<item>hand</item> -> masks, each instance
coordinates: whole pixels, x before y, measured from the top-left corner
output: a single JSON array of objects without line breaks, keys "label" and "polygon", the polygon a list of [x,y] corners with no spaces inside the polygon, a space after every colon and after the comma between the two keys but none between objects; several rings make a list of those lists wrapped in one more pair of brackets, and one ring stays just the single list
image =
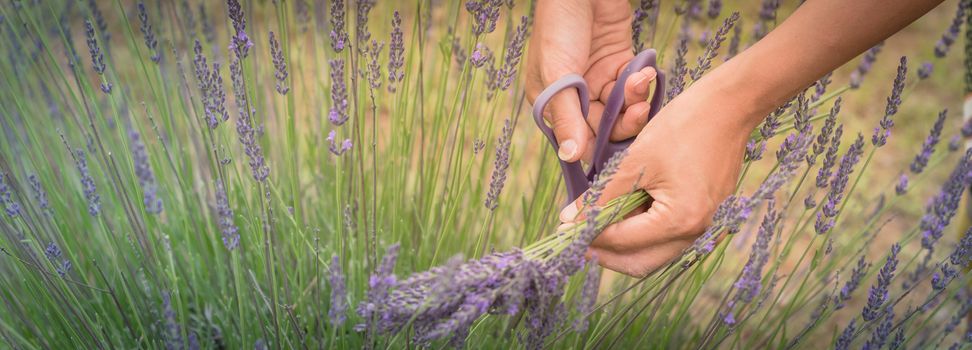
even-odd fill
[{"label": "hand", "polygon": [[[585,119],[581,112],[579,100],[575,90],[569,89],[555,95],[544,112],[545,119],[549,122],[560,145],[558,157],[569,162],[591,159],[595,134],[606,101],[619,74],[633,57],[630,25],[632,18],[632,10],[626,0],[540,0],[537,4],[534,28],[526,68],[526,93],[531,104],[544,88],[570,72],[582,75],[590,88],[590,104],[589,119]],[[647,122],[650,107],[647,101],[650,86],[656,75],[655,69],[646,68],[630,75],[625,84],[625,103],[610,137],[614,141],[624,140],[637,135]]]},{"label": "hand", "polygon": [[[625,219],[606,228],[592,243],[589,253],[596,254],[600,264],[607,268],[634,276],[643,276],[681,255],[707,227],[716,208],[734,190],[749,133],[755,125],[751,122],[739,123],[740,120],[760,120],[749,116],[748,106],[735,100],[722,89],[711,86],[722,83],[717,79],[704,78],[664,107],[640,133],[630,147],[618,170],[603,192],[598,205],[638,188],[644,189],[653,199],[648,207],[637,210]],[[561,221],[572,222],[584,219],[578,214],[583,196],[561,212]]]}]

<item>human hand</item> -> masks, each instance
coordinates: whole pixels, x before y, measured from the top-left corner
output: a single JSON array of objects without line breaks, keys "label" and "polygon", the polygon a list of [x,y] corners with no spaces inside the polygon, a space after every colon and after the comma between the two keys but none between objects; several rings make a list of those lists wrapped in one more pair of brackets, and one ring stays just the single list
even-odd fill
[{"label": "human hand", "polygon": [[[596,132],[604,106],[619,74],[633,57],[630,26],[632,15],[630,4],[623,0],[540,0],[537,4],[534,27],[526,68],[526,93],[531,104],[544,88],[565,75],[575,73],[583,76],[590,89],[590,103],[589,118],[585,119],[581,111],[578,95],[569,90],[556,94],[544,111],[544,118],[549,122],[560,145],[557,157],[569,162],[592,159]],[[638,134],[647,122],[650,107],[648,102],[649,88],[656,76],[654,68],[646,68],[630,75],[625,84],[625,103],[610,136],[611,141],[625,140]]]},{"label": "human hand", "polygon": [[[645,190],[653,200],[647,207],[637,210],[621,221],[606,228],[591,244],[590,253],[596,254],[599,263],[607,268],[634,276],[644,276],[682,254],[707,227],[716,208],[734,189],[739,173],[746,143],[761,111],[754,111],[746,104],[731,97],[717,79],[703,79],[665,106],[640,133],[630,147],[618,170],[602,193],[597,206],[637,188]],[[564,208],[560,215],[562,222],[575,222],[583,219],[579,212],[583,206],[582,197]]]}]

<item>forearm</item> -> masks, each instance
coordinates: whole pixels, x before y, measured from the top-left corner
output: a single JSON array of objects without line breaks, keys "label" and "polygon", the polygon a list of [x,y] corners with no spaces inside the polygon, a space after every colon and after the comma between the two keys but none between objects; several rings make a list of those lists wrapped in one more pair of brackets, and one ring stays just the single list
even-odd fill
[{"label": "forearm", "polygon": [[715,93],[736,100],[732,105],[742,109],[728,114],[740,117],[733,123],[747,133],[757,126],[766,115],[820,77],[847,62],[872,46],[890,36],[926,13],[939,4],[942,0],[809,0],[798,8],[790,17],[763,39],[733,59],[719,67],[699,81],[700,88],[707,88]]}]

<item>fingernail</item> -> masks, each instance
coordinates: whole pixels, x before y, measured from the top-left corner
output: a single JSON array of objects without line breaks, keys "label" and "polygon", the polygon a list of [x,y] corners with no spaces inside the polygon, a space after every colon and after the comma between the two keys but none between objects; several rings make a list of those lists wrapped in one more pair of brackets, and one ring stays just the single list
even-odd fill
[{"label": "fingernail", "polygon": [[561,233],[568,232],[566,231],[575,225],[576,224],[570,223],[564,223],[560,225],[559,225],[556,231],[556,232]]},{"label": "fingernail", "polygon": [[576,203],[572,202],[563,209],[560,214],[560,218],[561,222],[570,222],[574,221],[578,214],[578,209]]},{"label": "fingernail", "polygon": [[575,155],[577,151],[577,143],[573,140],[566,140],[560,144],[558,152],[558,157],[564,161],[568,161],[572,160]]},{"label": "fingernail", "polygon": [[649,77],[644,74],[639,72],[634,83],[634,87],[633,88],[635,93],[640,94],[648,93],[647,92],[649,88],[649,83],[648,85]]}]

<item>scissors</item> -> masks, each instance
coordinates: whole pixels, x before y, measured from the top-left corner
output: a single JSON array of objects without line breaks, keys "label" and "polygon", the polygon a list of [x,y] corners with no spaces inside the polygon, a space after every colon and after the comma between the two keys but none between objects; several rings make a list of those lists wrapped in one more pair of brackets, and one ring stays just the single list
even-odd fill
[{"label": "scissors", "polygon": [[[560,160],[560,165],[567,188],[569,204],[581,196],[589,187],[591,182],[604,167],[606,162],[616,153],[626,149],[636,137],[616,142],[610,141],[610,135],[623,106],[624,100],[624,86],[629,75],[647,67],[656,68],[655,88],[650,103],[649,120],[659,111],[664,93],[664,75],[656,66],[656,50],[647,49],[635,56],[620,74],[607,100],[598,129],[591,166],[585,171],[580,161],[571,163]],[[559,151],[559,144],[551,128],[545,123],[542,113],[547,104],[554,95],[563,90],[574,87],[578,92],[583,116],[587,120],[589,111],[589,90],[586,82],[580,75],[572,73],[562,77],[544,89],[536,98],[533,109],[533,118],[550,143],[555,151]]]}]

